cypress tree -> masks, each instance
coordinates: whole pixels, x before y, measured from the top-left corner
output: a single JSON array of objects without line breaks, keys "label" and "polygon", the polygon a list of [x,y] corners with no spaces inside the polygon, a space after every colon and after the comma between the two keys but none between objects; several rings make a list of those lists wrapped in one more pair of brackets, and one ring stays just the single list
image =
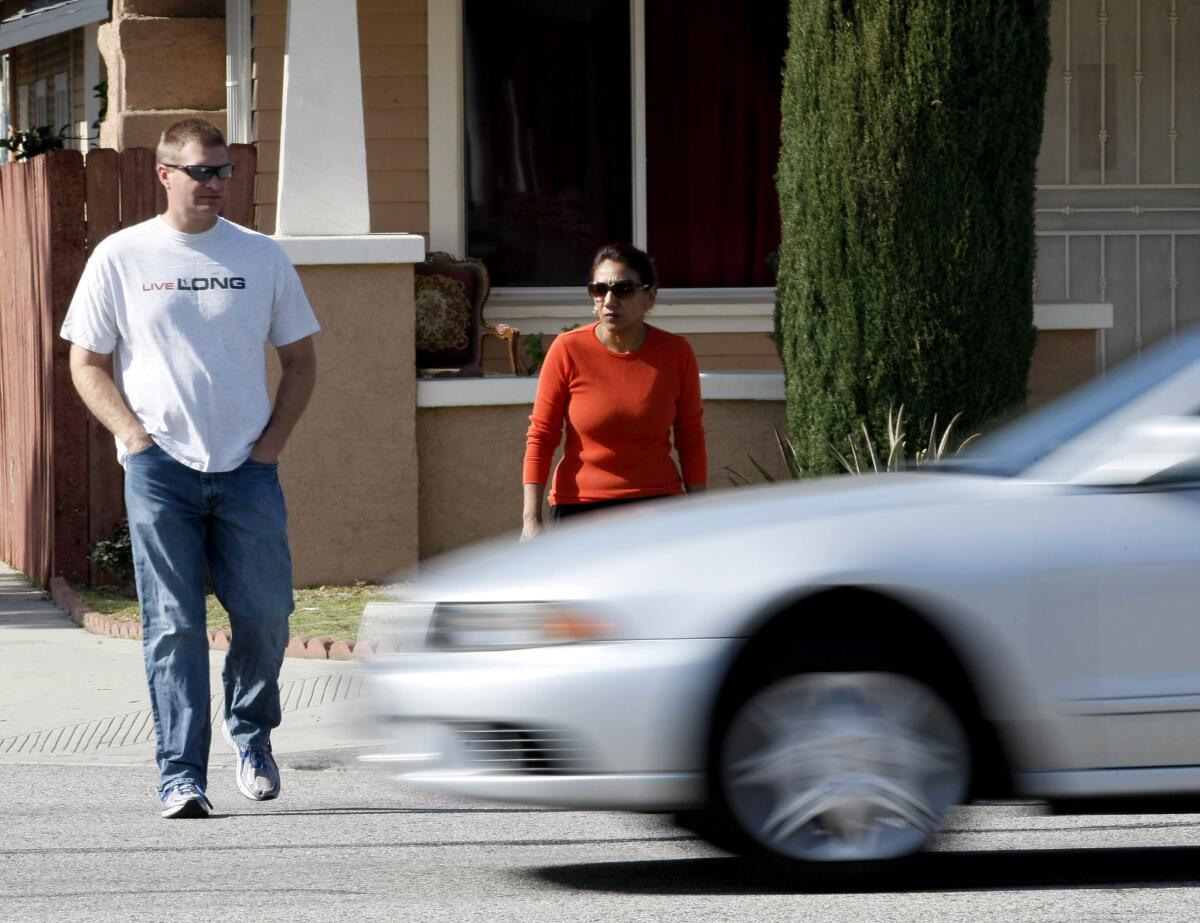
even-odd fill
[{"label": "cypress tree", "polygon": [[1049,0],[791,0],[782,110],[782,143],[778,179],[782,224],[775,332],[787,382],[788,423],[800,460],[809,474],[837,470],[829,445],[845,449],[846,436],[864,423],[882,440],[889,405],[906,407],[909,451],[927,437],[935,412],[941,425],[961,410],[960,435],[1024,402],[1033,343],[1034,185],[1049,57]]}]

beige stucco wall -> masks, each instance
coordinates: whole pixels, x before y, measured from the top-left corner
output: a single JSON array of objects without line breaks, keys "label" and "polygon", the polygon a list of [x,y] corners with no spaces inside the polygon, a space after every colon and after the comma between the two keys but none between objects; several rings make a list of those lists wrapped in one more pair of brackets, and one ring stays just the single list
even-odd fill
[{"label": "beige stucco wall", "polygon": [[289,506],[289,523],[296,586],[384,579],[417,562],[418,492],[415,411],[413,272],[410,265],[362,266],[298,266],[303,284],[323,329],[316,337],[318,380],[313,399],[288,445],[279,470]]},{"label": "beige stucco wall", "polygon": [[1063,394],[1093,378],[1097,373],[1097,332],[1093,330],[1051,330],[1039,332],[1031,364],[1028,386],[1028,407],[1035,407]]},{"label": "beige stucco wall", "polygon": [[[467,544],[505,534],[518,535],[522,498],[520,472],[530,405],[424,408],[417,410],[416,436],[418,443],[420,487],[420,557],[425,558]],[[762,480],[750,459],[758,461],[777,479],[786,476],[772,428],[785,432],[784,402],[710,400],[705,402],[705,420],[710,462],[710,489],[731,487],[730,468],[752,480]],[[1039,332],[1031,366],[1028,405],[1033,408],[1096,376],[1096,331],[1087,330],[1054,330]]]},{"label": "beige stucco wall", "polygon": [[[426,0],[357,0],[371,227],[374,233],[400,232],[425,234],[429,231],[428,184],[428,97]],[[286,36],[286,0],[255,0],[253,29],[254,137],[258,145],[257,228],[269,234],[275,227],[284,51]],[[338,139],[320,139],[336,161]]]},{"label": "beige stucco wall", "polygon": [[[416,431],[419,461],[420,493],[420,557],[425,558],[477,541],[508,534],[515,541],[519,532],[522,503],[521,469],[530,405],[424,408],[418,409]],[[726,488],[732,485],[725,466],[730,466],[755,481],[761,480],[748,458],[752,456],[777,477],[784,474],[772,427],[784,428],[783,402],[737,401],[706,401],[705,412],[712,489]]]}]

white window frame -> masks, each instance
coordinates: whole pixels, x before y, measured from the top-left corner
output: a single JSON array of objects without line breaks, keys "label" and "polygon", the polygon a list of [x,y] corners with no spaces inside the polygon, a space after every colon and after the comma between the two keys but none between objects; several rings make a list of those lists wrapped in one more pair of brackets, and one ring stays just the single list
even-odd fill
[{"label": "white window frame", "polygon": [[[8,138],[11,134],[10,94],[11,90],[10,73],[10,60],[8,54],[0,54],[0,138]],[[7,163],[10,158],[10,152],[5,148],[0,150],[0,163]]]},{"label": "white window frame", "polygon": [[[466,226],[464,153],[463,0],[428,0],[427,38],[429,67],[428,93],[429,119],[429,195],[430,249],[466,254]],[[771,332],[774,328],[775,287],[660,289],[654,311],[656,322],[669,331],[684,333]],[[505,287],[492,289],[490,314],[516,324],[525,333],[558,333],[564,325],[589,318],[590,306],[581,295],[581,287]],[[629,0],[631,29],[632,143],[633,244],[645,249],[648,238],[646,193],[645,58],[645,0]]]}]

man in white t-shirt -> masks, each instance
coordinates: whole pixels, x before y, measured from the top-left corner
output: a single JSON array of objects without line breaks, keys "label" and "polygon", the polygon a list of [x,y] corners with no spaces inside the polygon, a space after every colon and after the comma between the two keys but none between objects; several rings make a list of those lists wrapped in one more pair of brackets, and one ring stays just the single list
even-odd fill
[{"label": "man in white t-shirt", "polygon": [[[281,722],[278,682],[294,600],[284,504],[276,464],[313,391],[316,367],[312,336],[320,329],[293,267],[275,241],[219,218],[226,182],[233,172],[222,132],[200,119],[187,119],[166,129],[157,148],[157,174],[166,191],[166,213],[106,238],[90,257],[60,334],[69,341],[72,380],[90,411],[115,435],[118,458],[125,467],[125,493],[143,627],[145,660],[157,741],[162,816],[203,818],[213,808],[206,794],[211,725],[205,594],[206,570],[216,596],[231,617],[232,639],[224,667],[224,735],[238,753],[235,782],[244,796],[261,801],[279,795],[279,772],[271,754],[270,733]],[[283,371],[273,404],[268,393],[265,345],[275,347]]]}]

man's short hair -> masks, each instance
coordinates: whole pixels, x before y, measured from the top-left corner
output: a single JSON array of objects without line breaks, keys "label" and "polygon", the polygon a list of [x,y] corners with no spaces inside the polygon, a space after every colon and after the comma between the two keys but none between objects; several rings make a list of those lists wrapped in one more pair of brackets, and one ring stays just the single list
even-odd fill
[{"label": "man's short hair", "polygon": [[208,148],[227,145],[224,135],[216,126],[202,119],[190,118],[175,122],[162,133],[156,149],[156,162],[160,164],[174,161],[181,150],[192,142],[196,142],[203,148]]}]

